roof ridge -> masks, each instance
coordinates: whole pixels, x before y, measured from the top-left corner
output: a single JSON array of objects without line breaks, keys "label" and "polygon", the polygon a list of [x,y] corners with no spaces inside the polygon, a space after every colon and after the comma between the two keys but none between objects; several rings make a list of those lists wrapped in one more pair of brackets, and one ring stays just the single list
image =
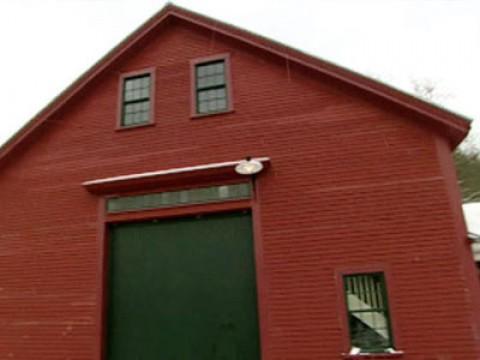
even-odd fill
[{"label": "roof ridge", "polygon": [[[386,99],[438,122],[452,130],[449,134],[452,139],[452,145],[456,146],[465,136],[468,131],[470,119],[462,115],[429,102],[387,84],[326,60],[267,37],[194,11],[179,6],[170,1],[166,5],[142,23],[124,39],[112,48],[103,56],[55,97],[26,123],[0,147],[0,162],[24,139],[55,112],[67,103],[73,96],[110,65],[120,57],[134,44],[159,25],[171,15],[188,22],[196,24],[224,34],[266,51],[311,68],[324,74]],[[216,24],[213,28],[208,23]],[[407,101],[414,102],[414,104],[407,103]]]}]

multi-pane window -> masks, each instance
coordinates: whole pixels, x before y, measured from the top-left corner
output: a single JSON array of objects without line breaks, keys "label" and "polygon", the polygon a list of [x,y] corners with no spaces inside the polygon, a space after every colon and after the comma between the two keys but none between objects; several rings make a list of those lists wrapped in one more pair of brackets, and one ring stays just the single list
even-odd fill
[{"label": "multi-pane window", "polygon": [[195,80],[196,102],[196,110],[197,114],[204,114],[215,113],[225,111],[228,109],[227,85],[226,76],[225,62],[223,59],[210,62],[197,64],[195,67]]},{"label": "multi-pane window", "polygon": [[151,79],[150,74],[142,74],[142,75],[125,78],[123,82],[123,92],[122,115],[121,126],[132,126],[150,122],[150,109],[151,103],[150,99]]},{"label": "multi-pane window", "polygon": [[368,273],[364,274],[357,274],[344,276],[344,287],[346,299],[350,333],[350,338],[352,347],[358,348],[360,352],[384,352],[393,349],[393,342],[389,315],[387,294],[385,282],[385,278],[383,273]]},{"label": "multi-pane window", "polygon": [[188,189],[183,190],[139,195],[116,197],[108,199],[107,204],[107,211],[110,213],[144,210],[173,207],[185,205],[192,205],[226,201],[247,199],[251,197],[251,187],[249,183],[243,183],[239,184],[234,184],[208,187]]}]

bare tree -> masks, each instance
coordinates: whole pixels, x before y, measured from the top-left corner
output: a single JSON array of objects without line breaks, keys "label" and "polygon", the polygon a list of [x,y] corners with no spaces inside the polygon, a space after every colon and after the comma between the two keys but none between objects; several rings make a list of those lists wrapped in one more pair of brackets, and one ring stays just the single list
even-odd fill
[{"label": "bare tree", "polygon": [[414,93],[419,97],[429,102],[439,104],[441,107],[441,102],[447,99],[452,98],[452,94],[444,92],[439,90],[440,86],[437,82],[429,78],[425,78],[420,80],[411,80],[412,84]]},{"label": "bare tree", "polygon": [[[430,79],[426,78],[421,80],[412,80],[413,90],[416,95],[424,100],[441,106],[440,103],[445,100],[452,97],[452,95],[438,90],[439,88],[438,84],[434,81]],[[459,146],[458,150],[463,152],[467,154],[475,155],[480,153],[480,149],[478,145],[478,138],[476,134],[471,131],[469,134]]]},{"label": "bare tree", "polygon": [[[476,140],[475,135],[471,132],[454,153],[454,157],[460,186],[462,193],[463,202],[469,202],[480,201],[480,152]],[[417,81],[412,81],[414,91],[417,96],[427,101],[434,103],[438,103],[451,96],[447,94],[440,92],[436,83],[428,79]]]}]

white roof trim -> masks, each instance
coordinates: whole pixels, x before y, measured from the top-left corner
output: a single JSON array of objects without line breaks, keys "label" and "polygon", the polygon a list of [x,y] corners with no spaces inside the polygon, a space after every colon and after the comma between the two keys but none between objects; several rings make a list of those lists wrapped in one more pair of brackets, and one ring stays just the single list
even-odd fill
[{"label": "white roof trim", "polygon": [[480,242],[480,234],[477,234],[472,232],[468,232],[468,238],[474,242]]},{"label": "white roof trim", "polygon": [[475,261],[478,262],[480,261],[480,244],[478,243],[474,243],[471,245],[473,256]]},{"label": "white roof trim", "polygon": [[[96,185],[119,182],[123,181],[132,180],[142,179],[174,174],[188,173],[193,172],[214,169],[224,168],[229,167],[233,167],[237,166],[243,159],[241,160],[218,163],[213,163],[180,168],[173,168],[164,170],[119,176],[93,180],[87,181],[82,183],[83,186],[89,186]],[[253,158],[251,159],[264,163],[271,161],[269,157],[261,157],[259,158]]]}]

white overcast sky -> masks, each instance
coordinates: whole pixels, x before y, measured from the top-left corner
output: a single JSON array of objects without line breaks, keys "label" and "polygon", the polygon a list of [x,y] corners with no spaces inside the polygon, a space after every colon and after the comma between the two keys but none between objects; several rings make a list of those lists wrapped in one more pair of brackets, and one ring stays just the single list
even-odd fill
[{"label": "white overcast sky", "polygon": [[[312,54],[376,78],[407,91],[413,91],[412,80],[433,82],[444,96],[439,100],[443,106],[475,119],[480,118],[480,0],[240,0],[178,0],[174,3],[272,38]],[[4,142],[39,110],[110,49],[166,3],[163,0],[0,0],[0,144]],[[474,123],[475,132],[480,133],[480,120]]]}]

